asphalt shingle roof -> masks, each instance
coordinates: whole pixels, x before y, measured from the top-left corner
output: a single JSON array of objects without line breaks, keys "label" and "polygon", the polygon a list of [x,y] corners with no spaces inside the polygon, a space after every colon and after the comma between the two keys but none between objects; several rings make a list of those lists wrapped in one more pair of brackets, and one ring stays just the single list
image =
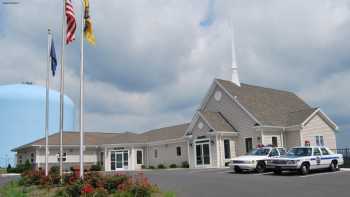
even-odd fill
[{"label": "asphalt shingle roof", "polygon": [[[85,132],[84,134],[85,145],[89,146],[109,144],[120,144],[141,143],[154,142],[163,140],[174,139],[180,138],[184,136],[186,130],[189,125],[187,122],[186,124],[182,124],[153,130],[148,131],[144,133],[134,133],[130,132],[118,133],[91,132]],[[80,133],[72,131],[72,132],[65,131],[63,134],[63,145],[80,145]],[[26,148],[35,145],[45,145],[45,137],[35,141],[13,149],[14,150]],[[56,133],[49,136],[49,145],[59,145],[59,133]]]},{"label": "asphalt shingle roof", "polygon": [[[234,84],[233,82],[219,79],[216,80],[233,96],[237,96],[237,100],[260,122],[265,125],[280,126],[290,126],[291,123],[298,124],[302,122],[306,114],[313,109],[300,98],[295,94],[291,92],[256,86],[246,84],[242,83],[240,87]],[[299,113],[294,113],[298,111],[304,111]]]}]

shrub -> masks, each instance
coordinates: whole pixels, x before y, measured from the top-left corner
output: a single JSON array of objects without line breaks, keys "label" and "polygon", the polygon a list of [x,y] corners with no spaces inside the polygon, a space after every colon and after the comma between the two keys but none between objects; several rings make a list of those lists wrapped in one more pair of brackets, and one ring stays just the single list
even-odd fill
[{"label": "shrub", "polygon": [[167,167],[165,165],[161,164],[160,163],[157,167],[159,168],[157,169],[165,169]]},{"label": "shrub", "polygon": [[97,188],[94,193],[93,196],[96,197],[108,197],[108,192],[103,188]]},{"label": "shrub", "polygon": [[68,196],[75,197],[79,197],[80,195],[80,193],[83,187],[83,181],[79,180],[74,183],[74,184],[66,186],[64,192],[68,194]]},{"label": "shrub", "polygon": [[50,169],[48,176],[49,176],[50,184],[59,184],[60,182],[60,168],[57,166],[52,166]]},{"label": "shrub", "polygon": [[24,169],[22,170],[27,171],[34,169],[31,167],[33,167],[31,163],[30,164],[29,160],[26,160],[26,161],[23,167]]},{"label": "shrub", "polygon": [[168,167],[171,168],[177,168],[177,165],[176,164],[172,164]]},{"label": "shrub", "polygon": [[42,170],[34,170],[30,171],[26,171],[23,173],[22,174],[20,182],[23,185],[38,185],[40,184],[42,179],[44,176],[44,171]]},{"label": "shrub", "polygon": [[141,168],[144,169],[147,167],[144,165],[142,165]]},{"label": "shrub", "polygon": [[128,176],[119,174],[112,176],[107,176],[106,178],[105,187],[104,187],[109,193],[113,193],[117,191],[118,190],[118,186],[128,180]]},{"label": "shrub", "polygon": [[102,166],[99,164],[95,165],[92,165],[90,168],[91,171],[101,171],[102,170]]},{"label": "shrub", "polygon": [[151,165],[150,164],[149,169],[155,169],[155,167]]},{"label": "shrub", "polygon": [[130,193],[131,192],[133,196],[144,197],[151,197],[151,194],[155,192],[158,192],[158,188],[150,183],[147,177],[146,177],[141,173],[139,174],[137,174],[134,178],[134,183],[130,189]]},{"label": "shrub", "polygon": [[9,197],[26,197],[26,195],[19,186],[19,184],[17,182],[13,181],[11,182],[10,182],[1,188],[0,189],[0,196]]},{"label": "shrub", "polygon": [[85,196],[90,195],[94,193],[94,187],[87,183],[88,184],[83,185],[80,193],[84,195]]},{"label": "shrub", "polygon": [[189,163],[187,161],[183,161],[181,167],[184,168],[189,168]]}]

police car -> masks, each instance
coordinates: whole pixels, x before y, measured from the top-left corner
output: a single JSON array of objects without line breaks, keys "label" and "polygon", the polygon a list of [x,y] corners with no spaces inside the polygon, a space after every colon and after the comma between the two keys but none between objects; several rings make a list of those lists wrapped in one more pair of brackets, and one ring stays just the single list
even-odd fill
[{"label": "police car", "polygon": [[230,168],[234,170],[236,172],[242,172],[242,170],[247,170],[252,171],[254,170],[260,173],[266,170],[266,160],[269,159],[283,155],[287,152],[286,151],[285,149],[281,147],[261,147],[259,148],[253,149],[251,152],[246,155],[240,156],[232,159],[230,163],[229,164]]},{"label": "police car", "polygon": [[318,169],[328,169],[331,171],[336,171],[339,167],[339,165],[343,165],[344,162],[342,154],[334,154],[332,151],[325,147],[317,146],[307,146],[305,147],[295,147],[290,149],[286,155],[279,158],[274,158],[267,161],[267,166],[273,169],[274,173],[279,174],[283,171],[297,171],[303,175],[308,174],[311,170]]}]

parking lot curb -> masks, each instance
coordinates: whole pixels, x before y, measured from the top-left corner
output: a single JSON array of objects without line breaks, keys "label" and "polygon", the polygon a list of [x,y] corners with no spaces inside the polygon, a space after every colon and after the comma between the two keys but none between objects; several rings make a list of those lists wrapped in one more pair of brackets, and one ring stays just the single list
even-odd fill
[{"label": "parking lot curb", "polygon": [[341,171],[350,171],[350,168],[341,168]]}]

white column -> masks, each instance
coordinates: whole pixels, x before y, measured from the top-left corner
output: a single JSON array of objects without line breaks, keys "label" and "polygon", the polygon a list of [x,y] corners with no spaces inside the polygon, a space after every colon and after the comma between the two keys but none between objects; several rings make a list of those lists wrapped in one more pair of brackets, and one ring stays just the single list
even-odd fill
[{"label": "white column", "polygon": [[190,144],[189,146],[190,142],[189,144],[189,139],[187,139],[187,154],[188,162],[189,166],[191,166],[191,162],[190,153]]},{"label": "white column", "polygon": [[105,146],[104,153],[104,165],[105,171],[108,171],[108,159],[107,146]]}]

